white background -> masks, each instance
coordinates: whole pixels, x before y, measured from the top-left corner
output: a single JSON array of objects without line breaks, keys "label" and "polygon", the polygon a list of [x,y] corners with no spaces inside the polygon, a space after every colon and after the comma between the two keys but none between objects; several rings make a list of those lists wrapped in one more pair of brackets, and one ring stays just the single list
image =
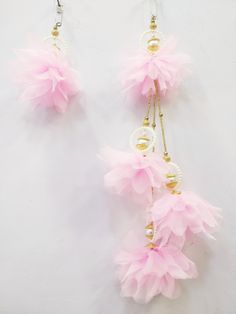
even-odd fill
[{"label": "white background", "polygon": [[7,314],[222,314],[236,314],[236,235],[235,184],[236,180],[235,161],[236,156],[235,143],[236,46],[235,42],[236,20],[236,0],[163,0],[159,9],[160,29],[167,34],[174,34],[179,40],[179,49],[189,54],[193,60],[192,73],[182,86],[175,98],[165,106],[164,111],[167,117],[167,135],[172,157],[181,167],[185,176],[185,186],[197,192],[211,202],[223,208],[224,220],[215,242],[196,242],[192,249],[191,256],[197,264],[200,272],[199,280],[184,282],[182,295],[178,300],[170,301],[162,297],[157,298],[147,306],[138,305],[129,300],[120,298],[112,260],[113,252],[117,249],[122,237],[135,223],[138,212],[131,204],[107,193],[103,187],[104,164],[96,157],[101,147],[108,145],[121,149],[128,149],[128,138],[132,130],[140,125],[142,110],[135,110],[133,102],[122,89],[120,75],[125,58],[138,52],[140,35],[148,27],[149,13],[147,2],[135,0],[66,1],[63,34],[70,48],[73,61],[80,74],[82,97],[63,116],[33,109],[19,102],[17,89],[9,78],[9,64],[14,58],[13,49],[25,47],[30,32],[41,38],[48,35],[54,20],[53,1],[44,0],[36,1],[29,0],[9,1],[1,0],[0,21],[1,54],[0,63],[0,300],[0,314]]}]

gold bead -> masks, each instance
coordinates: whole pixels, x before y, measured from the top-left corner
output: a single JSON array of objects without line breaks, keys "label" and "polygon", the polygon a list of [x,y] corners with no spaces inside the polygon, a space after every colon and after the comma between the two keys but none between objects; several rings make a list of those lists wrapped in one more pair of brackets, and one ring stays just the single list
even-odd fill
[{"label": "gold bead", "polygon": [[154,249],[158,246],[157,245],[151,242],[147,244],[146,247],[150,249]]},{"label": "gold bead", "polygon": [[154,53],[158,51],[159,50],[159,46],[155,44],[151,45],[147,45],[149,46],[147,48],[149,52]]},{"label": "gold bead", "polygon": [[150,24],[150,28],[151,30],[155,30],[157,27],[157,25],[153,20]]},{"label": "gold bead", "polygon": [[148,147],[150,140],[147,136],[144,135],[140,137],[139,136],[138,141],[136,145],[136,148],[142,151],[142,150],[146,150]]},{"label": "gold bead", "polygon": [[163,158],[166,162],[170,162],[171,160],[170,156],[167,154],[169,153],[165,154],[164,154]]},{"label": "gold bead", "polygon": [[149,120],[148,116],[147,118],[146,116],[143,123],[143,126],[149,126],[150,125]]},{"label": "gold bead", "polygon": [[178,182],[176,181],[173,181],[166,183],[166,187],[169,189],[173,189],[177,186]]},{"label": "gold bead", "polygon": [[59,35],[59,31],[57,29],[53,29],[51,33],[53,37],[58,37]]}]

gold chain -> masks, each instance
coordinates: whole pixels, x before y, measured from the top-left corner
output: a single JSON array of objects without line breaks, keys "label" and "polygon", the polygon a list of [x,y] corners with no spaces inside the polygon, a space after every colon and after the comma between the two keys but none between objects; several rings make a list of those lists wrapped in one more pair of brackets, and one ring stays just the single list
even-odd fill
[{"label": "gold chain", "polygon": [[148,109],[144,118],[143,125],[144,126],[149,126],[150,124],[150,119],[149,121],[150,116],[151,104],[152,100],[152,96],[151,93],[148,97]]},{"label": "gold chain", "polygon": [[158,89],[158,84],[156,80],[155,79],[154,83],[156,91],[156,95],[157,101],[158,111],[160,123],[162,139],[163,147],[164,151],[164,155],[163,157],[166,161],[170,161],[170,157],[168,152],[166,138],[164,124],[163,118],[163,114],[161,108],[161,104],[160,97]]}]

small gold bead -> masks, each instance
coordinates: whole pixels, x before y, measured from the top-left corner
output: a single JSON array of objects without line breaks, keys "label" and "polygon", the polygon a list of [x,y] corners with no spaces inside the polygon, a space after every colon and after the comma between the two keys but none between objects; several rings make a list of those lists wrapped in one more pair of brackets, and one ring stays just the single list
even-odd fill
[{"label": "small gold bead", "polygon": [[158,51],[159,47],[160,46],[155,45],[151,45],[147,47],[147,48],[150,53],[154,53]]},{"label": "small gold bead", "polygon": [[147,244],[146,247],[150,249],[154,249],[158,246],[157,245],[151,242]]},{"label": "small gold bead", "polygon": [[149,118],[147,117],[146,116],[143,122],[143,126],[149,126],[150,122],[149,124]]},{"label": "small gold bead", "polygon": [[170,156],[167,154],[169,153],[165,153],[163,157],[163,158],[166,162],[170,162],[171,160]]},{"label": "small gold bead", "polygon": [[151,22],[150,27],[151,30],[155,30],[157,27],[156,23],[155,22]]},{"label": "small gold bead", "polygon": [[53,29],[51,33],[53,37],[58,37],[59,35],[59,31],[57,29]]},{"label": "small gold bead", "polygon": [[176,181],[171,181],[173,182],[168,182],[166,185],[167,188],[169,189],[173,189],[177,186],[178,182]]}]

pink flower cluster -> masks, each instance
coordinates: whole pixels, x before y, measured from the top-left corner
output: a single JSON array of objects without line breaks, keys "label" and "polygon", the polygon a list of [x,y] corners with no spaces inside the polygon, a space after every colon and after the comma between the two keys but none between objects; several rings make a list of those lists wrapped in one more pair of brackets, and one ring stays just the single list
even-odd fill
[{"label": "pink flower cluster", "polygon": [[122,296],[131,297],[136,301],[142,303],[148,303],[155,295],[162,294],[169,298],[173,298],[177,297],[179,290],[177,279],[185,279],[196,278],[197,272],[195,265],[181,251],[185,243],[191,234],[203,234],[212,237],[212,233],[217,226],[220,215],[220,210],[203,200],[192,192],[184,191],[179,194],[172,194],[166,188],[168,168],[168,163],[164,162],[155,152],[145,156],[138,153],[128,153],[114,150],[110,148],[105,148],[102,153],[102,158],[108,163],[111,168],[109,172],[105,175],[105,185],[117,194],[130,197],[139,204],[148,208],[153,222],[157,231],[157,236],[155,240],[156,248],[150,249],[143,247],[137,250],[122,250],[117,256],[116,261],[122,288]]},{"label": "pink flower cluster", "polygon": [[59,112],[65,112],[70,102],[71,98],[77,94],[79,89],[75,70],[70,65],[64,53],[58,49],[52,47],[46,43],[42,43],[34,48],[21,50],[17,50],[17,59],[14,63],[14,75],[21,91],[21,100],[24,102],[29,102],[34,105],[53,108]]},{"label": "pink flower cluster", "polygon": [[161,95],[165,95],[170,90],[178,86],[182,79],[186,71],[184,66],[190,61],[188,56],[180,53],[175,53],[176,41],[172,38],[163,43],[163,44],[155,54],[151,54],[146,51],[135,57],[130,63],[130,68],[127,73],[124,81],[124,85],[129,89],[135,90],[139,95],[148,96],[151,94],[155,94],[156,92],[154,81],[156,80],[158,84],[158,89]]},{"label": "pink flower cluster", "polygon": [[118,266],[119,264],[118,275],[122,286],[121,289],[121,294],[126,297],[132,297],[137,303],[147,303],[155,296],[161,294],[169,298],[174,298],[178,297],[180,290],[178,284],[177,279],[182,279],[197,278],[197,271],[194,263],[190,260],[178,249],[171,247],[163,247],[151,250],[147,248],[141,248],[140,250],[128,251],[123,250],[118,253],[115,261]]},{"label": "pink flower cluster", "polygon": [[[154,235],[148,247],[142,246],[142,240],[140,240],[139,248],[123,250],[117,254],[116,261],[123,296],[133,298],[136,302],[147,303],[155,296],[161,294],[169,298],[176,298],[179,293],[178,279],[187,279],[196,278],[197,274],[196,265],[181,252],[185,243],[192,234],[204,234],[209,237],[217,226],[220,215],[219,209],[211,205],[191,192],[184,191],[179,194],[171,193],[166,186],[169,167],[156,153],[151,153],[144,156],[140,153],[129,153],[117,151],[110,149],[105,149],[102,155],[112,169],[105,175],[105,185],[117,194],[129,197],[149,211],[149,219],[154,229]],[[189,62],[189,58],[182,54],[175,54],[175,40],[169,40],[164,43],[155,54],[144,52],[133,60],[125,81],[127,88],[135,90],[139,96],[154,96],[158,90],[160,96],[165,96],[167,92],[179,84],[185,71],[183,66]]]}]

